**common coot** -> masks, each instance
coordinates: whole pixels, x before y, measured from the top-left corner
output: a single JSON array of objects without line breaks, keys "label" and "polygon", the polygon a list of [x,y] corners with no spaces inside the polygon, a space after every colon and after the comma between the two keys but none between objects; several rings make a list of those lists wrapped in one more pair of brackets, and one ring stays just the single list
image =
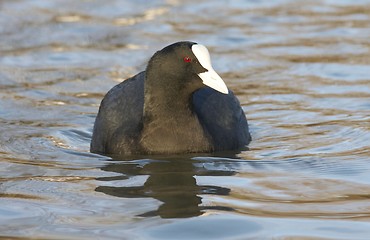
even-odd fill
[{"label": "common coot", "polygon": [[172,44],[155,53],[149,61],[145,70],[115,86],[107,93],[102,101],[95,121],[91,144],[91,152],[105,154],[131,155],[136,154],[166,154],[223,151],[240,149],[246,146],[251,140],[247,120],[238,100],[232,92],[227,87],[221,78],[212,67],[208,51],[205,46],[192,42],[185,41]]}]

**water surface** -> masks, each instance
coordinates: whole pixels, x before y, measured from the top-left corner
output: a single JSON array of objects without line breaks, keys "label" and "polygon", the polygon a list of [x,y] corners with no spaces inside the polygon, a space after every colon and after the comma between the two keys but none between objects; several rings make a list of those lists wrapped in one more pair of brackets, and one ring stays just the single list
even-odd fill
[{"label": "water surface", "polygon": [[[0,236],[45,239],[208,239],[368,239],[370,231],[370,0],[312,1],[280,0],[275,2],[238,0],[226,1],[122,1],[74,1],[18,0],[0,1]],[[215,69],[237,95],[248,117],[253,140],[248,151],[237,153],[166,156],[139,156],[129,159],[106,157],[88,153],[93,123],[101,100],[111,87],[145,68],[147,60],[157,50],[178,40],[193,40],[209,47]]]}]

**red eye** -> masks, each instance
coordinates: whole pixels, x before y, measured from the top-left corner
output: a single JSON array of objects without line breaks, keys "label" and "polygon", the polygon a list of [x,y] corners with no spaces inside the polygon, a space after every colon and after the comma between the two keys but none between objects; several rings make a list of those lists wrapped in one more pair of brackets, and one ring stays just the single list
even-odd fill
[{"label": "red eye", "polygon": [[184,62],[188,62],[186,63],[191,62],[192,59],[189,57],[184,57],[183,61],[184,59]]}]

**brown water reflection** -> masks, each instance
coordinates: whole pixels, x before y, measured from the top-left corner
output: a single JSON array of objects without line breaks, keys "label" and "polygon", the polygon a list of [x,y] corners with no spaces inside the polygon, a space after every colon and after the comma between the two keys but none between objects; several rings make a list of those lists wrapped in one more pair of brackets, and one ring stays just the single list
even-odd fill
[{"label": "brown water reflection", "polygon": [[129,179],[135,176],[147,176],[145,183],[139,186],[99,186],[95,190],[110,195],[125,198],[138,198],[149,197],[157,199],[163,203],[155,210],[138,215],[140,216],[147,217],[160,215],[163,218],[180,218],[198,216],[205,212],[201,210],[211,209],[226,210],[232,210],[232,208],[222,206],[202,207],[200,194],[229,195],[230,189],[217,186],[211,186],[197,185],[195,175],[218,176],[232,176],[236,172],[219,170],[215,171],[207,171],[203,168],[195,167],[191,158],[175,156],[161,159],[142,161],[124,162],[119,164],[115,163],[103,167],[102,170],[112,172],[123,174],[122,176],[114,177],[107,177],[99,178],[100,181],[109,181]]},{"label": "brown water reflection", "polygon": [[[351,1],[347,0],[299,1],[295,0],[259,1],[238,0],[226,1],[178,1],[174,0],[136,1],[115,0],[103,1],[47,1],[43,0],[31,1],[0,1],[0,237],[50,239],[81,239],[85,238],[128,239],[365,239],[369,237],[370,155],[370,0]],[[92,126],[101,99],[112,86],[145,68],[147,59],[160,48],[178,40],[193,40],[206,45],[210,50],[214,67],[237,95],[248,117],[253,138],[250,149],[234,155],[211,155],[152,157],[145,156],[126,160],[114,159],[88,153]]]}]

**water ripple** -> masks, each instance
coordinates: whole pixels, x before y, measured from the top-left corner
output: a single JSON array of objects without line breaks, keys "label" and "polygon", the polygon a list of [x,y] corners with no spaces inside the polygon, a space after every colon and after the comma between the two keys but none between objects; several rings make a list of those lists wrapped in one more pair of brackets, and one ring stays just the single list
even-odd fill
[{"label": "water ripple", "polygon": [[[370,159],[370,134],[369,37],[370,4],[369,0],[317,1],[277,0],[243,1],[172,0],[138,1],[70,1],[18,1],[0,1],[0,66],[0,202],[0,237],[10,238],[71,239],[97,238],[112,239],[189,239],[365,239],[369,237]],[[181,40],[199,41],[210,49],[214,67],[238,97],[248,118],[253,139],[247,151],[209,154],[195,154],[176,156],[105,156],[89,153],[92,126],[102,97],[111,87],[145,68],[147,60],[154,52],[168,44]]]}]

